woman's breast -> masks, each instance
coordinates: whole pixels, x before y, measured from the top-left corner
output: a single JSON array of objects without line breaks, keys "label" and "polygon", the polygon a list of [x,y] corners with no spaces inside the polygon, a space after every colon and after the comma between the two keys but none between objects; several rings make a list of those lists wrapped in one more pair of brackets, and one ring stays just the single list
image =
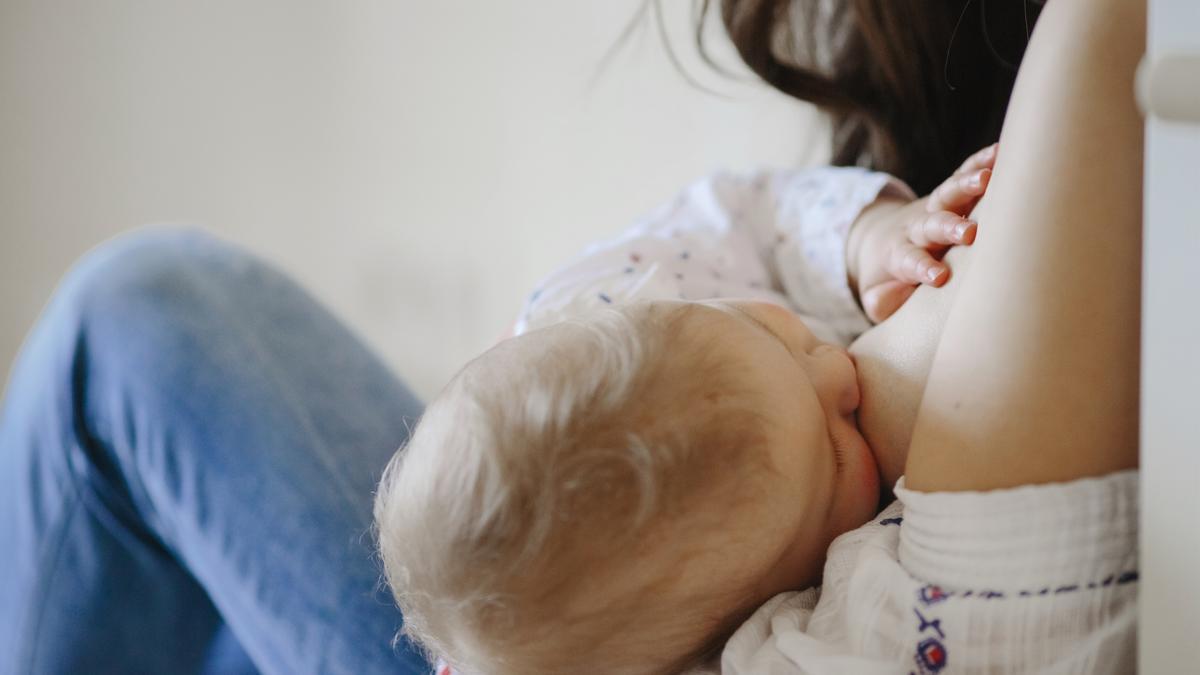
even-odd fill
[{"label": "woman's breast", "polygon": [[858,338],[849,348],[856,361],[862,398],[858,412],[859,427],[879,461],[884,485],[890,487],[902,474],[917,412],[943,327],[953,301],[969,267],[971,252],[969,246],[950,249],[944,258],[952,271],[950,280],[941,289],[922,285],[896,313]]}]

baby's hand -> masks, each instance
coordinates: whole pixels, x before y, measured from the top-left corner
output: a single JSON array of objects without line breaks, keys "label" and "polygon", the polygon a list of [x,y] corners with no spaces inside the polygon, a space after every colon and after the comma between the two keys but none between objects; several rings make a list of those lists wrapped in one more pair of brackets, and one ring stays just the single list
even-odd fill
[{"label": "baby's hand", "polygon": [[941,259],[948,247],[961,244],[968,245],[974,241],[978,225],[966,218],[986,190],[995,160],[997,147],[995,143],[969,157],[953,175],[925,198],[909,202],[885,199],[866,209],[852,227],[847,249],[850,280],[869,319],[876,324],[893,314],[922,283],[940,287],[949,279],[950,269]]}]

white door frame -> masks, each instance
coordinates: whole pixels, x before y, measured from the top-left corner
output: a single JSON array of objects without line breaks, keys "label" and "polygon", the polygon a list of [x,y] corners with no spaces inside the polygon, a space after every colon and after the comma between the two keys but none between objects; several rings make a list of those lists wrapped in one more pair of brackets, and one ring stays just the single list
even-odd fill
[{"label": "white door frame", "polygon": [[1200,0],[1149,0],[1148,50],[1139,78],[1139,94],[1147,114],[1144,213],[1141,420],[1141,478],[1139,672],[1146,674],[1200,672],[1200,91]]}]

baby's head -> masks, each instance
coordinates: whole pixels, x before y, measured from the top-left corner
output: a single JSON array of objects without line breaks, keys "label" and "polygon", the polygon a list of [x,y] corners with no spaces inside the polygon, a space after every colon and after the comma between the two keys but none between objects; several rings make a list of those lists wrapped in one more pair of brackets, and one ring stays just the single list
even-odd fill
[{"label": "baby's head", "polygon": [[382,556],[410,638],[466,673],[671,672],[697,664],[720,648],[724,638],[762,602],[780,592],[816,583],[831,539],[873,517],[879,484],[871,454],[853,421],[859,393],[853,364],[843,350],[819,342],[791,312],[762,302],[642,302],[605,310],[506,340],[466,366],[427,409],[406,447],[393,459],[380,485],[375,509]]}]

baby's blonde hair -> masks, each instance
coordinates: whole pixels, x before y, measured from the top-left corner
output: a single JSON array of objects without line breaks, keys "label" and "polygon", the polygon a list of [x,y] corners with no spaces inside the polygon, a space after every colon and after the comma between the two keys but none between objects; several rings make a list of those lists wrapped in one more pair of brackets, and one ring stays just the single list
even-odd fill
[{"label": "baby's blonde hair", "polygon": [[738,365],[710,357],[701,337],[685,334],[687,307],[669,309],[638,306],[603,310],[504,342],[466,366],[427,409],[406,447],[396,454],[382,478],[374,510],[387,578],[404,616],[404,634],[428,652],[469,673],[662,672],[691,666],[748,611],[740,588],[714,590],[695,583],[707,556],[737,555],[692,543],[685,534],[719,526],[743,490],[753,490],[753,466],[769,463],[761,421],[736,385]]}]

